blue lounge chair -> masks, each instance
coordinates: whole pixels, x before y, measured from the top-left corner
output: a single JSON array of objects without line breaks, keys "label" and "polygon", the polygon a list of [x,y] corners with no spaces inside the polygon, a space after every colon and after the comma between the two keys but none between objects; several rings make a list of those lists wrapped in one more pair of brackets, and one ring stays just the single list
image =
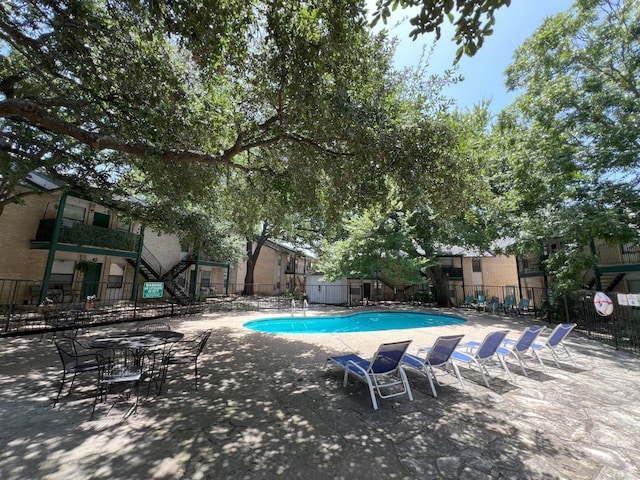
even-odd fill
[{"label": "blue lounge chair", "polygon": [[497,349],[496,353],[506,358],[512,355],[516,358],[521,368],[524,375],[528,376],[525,367],[525,353],[531,349],[534,342],[546,327],[537,325],[533,325],[525,328],[518,339],[506,339],[502,342],[504,346]]},{"label": "blue lounge chair", "polygon": [[547,370],[539,354],[541,352],[550,352],[558,368],[561,368],[559,361],[558,351],[564,352],[568,358],[572,361],[573,365],[577,367],[577,365],[573,357],[563,342],[577,324],[575,323],[563,323],[557,325],[546,340],[541,343],[533,343],[531,347],[535,355],[545,371]]},{"label": "blue lounge chair", "polygon": [[496,355],[496,351],[500,347],[508,332],[506,331],[496,331],[488,334],[481,343],[475,342],[467,342],[459,347],[451,356],[452,361],[465,364],[469,367],[475,367],[480,373],[487,387],[489,388],[487,364],[493,357],[497,357],[508,377],[513,382],[513,378],[502,356]]},{"label": "blue lounge chair", "polygon": [[[428,380],[434,397],[437,397],[434,381],[441,385],[436,376],[435,368],[445,369],[448,365],[452,367],[461,386],[464,390],[464,384],[457,365],[450,358],[463,337],[463,335],[453,335],[438,337],[432,346],[419,349],[417,355],[405,354],[402,361],[403,365],[407,366],[424,373]],[[425,352],[426,356],[421,356]]]},{"label": "blue lounge chair", "polygon": [[[366,360],[354,354],[330,357],[326,360],[325,365],[329,362],[333,362],[344,368],[344,375],[343,386],[347,386],[349,373],[367,383],[374,410],[378,410],[378,403],[376,397],[376,392],[382,399],[406,394],[412,402],[413,398],[406,374],[401,366],[401,361],[407,350],[411,340],[399,342],[381,344],[371,361]],[[381,390],[401,386],[401,390],[394,389],[385,394]]]}]

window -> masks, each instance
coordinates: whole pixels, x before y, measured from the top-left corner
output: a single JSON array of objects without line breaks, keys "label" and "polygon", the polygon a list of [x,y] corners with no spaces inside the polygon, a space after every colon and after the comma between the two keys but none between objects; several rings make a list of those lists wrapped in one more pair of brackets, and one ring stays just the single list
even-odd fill
[{"label": "window", "polygon": [[68,226],[72,226],[76,223],[83,223],[85,218],[85,208],[71,204],[66,204],[64,209],[63,216],[63,225]]},{"label": "window", "polygon": [[481,272],[481,259],[479,258],[473,258],[472,261],[472,271],[475,272]]},{"label": "window", "polygon": [[109,228],[110,218],[110,216],[106,214],[98,212],[94,212],[93,225],[99,227],[105,228]]},{"label": "window", "polygon": [[71,301],[71,297],[73,284],[73,279],[75,267],[75,262],[71,260],[54,260],[48,286],[46,296],[51,299],[56,303],[68,301]]},{"label": "window", "polygon": [[453,267],[453,258],[451,257],[442,257],[438,259],[442,267]]},{"label": "window", "polygon": [[202,271],[201,274],[201,288],[208,288],[210,285],[211,275],[211,271]]},{"label": "window", "polygon": [[622,245],[622,253],[636,253],[640,252],[640,246],[631,243],[627,243]]},{"label": "window", "polygon": [[107,282],[107,288],[122,288],[124,279],[124,272],[125,268],[124,264],[111,263]]}]

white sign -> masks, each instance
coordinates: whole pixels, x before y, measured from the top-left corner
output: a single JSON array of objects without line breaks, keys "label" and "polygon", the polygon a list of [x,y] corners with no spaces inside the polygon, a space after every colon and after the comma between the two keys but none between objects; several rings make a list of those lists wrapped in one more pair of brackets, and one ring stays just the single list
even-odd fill
[{"label": "white sign", "polygon": [[612,314],[614,309],[612,300],[603,292],[597,292],[594,297],[594,305],[598,314],[602,316],[608,316]]}]

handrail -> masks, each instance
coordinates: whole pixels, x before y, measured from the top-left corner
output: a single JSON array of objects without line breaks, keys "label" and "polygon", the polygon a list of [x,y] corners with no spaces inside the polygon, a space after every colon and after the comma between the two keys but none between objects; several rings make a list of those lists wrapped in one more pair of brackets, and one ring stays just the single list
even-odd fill
[{"label": "handrail", "polygon": [[142,253],[141,257],[144,262],[148,264],[152,268],[153,268],[156,274],[160,277],[164,274],[163,267],[160,261],[149,251],[147,247],[143,246],[141,254]]}]

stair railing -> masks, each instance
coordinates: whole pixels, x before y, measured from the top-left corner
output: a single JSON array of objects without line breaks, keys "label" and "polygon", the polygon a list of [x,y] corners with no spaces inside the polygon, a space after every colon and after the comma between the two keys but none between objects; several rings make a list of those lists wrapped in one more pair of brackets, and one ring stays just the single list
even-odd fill
[{"label": "stair railing", "polygon": [[143,246],[142,249],[142,259],[148,266],[152,268],[159,278],[163,275],[163,268],[161,263],[147,248]]}]

